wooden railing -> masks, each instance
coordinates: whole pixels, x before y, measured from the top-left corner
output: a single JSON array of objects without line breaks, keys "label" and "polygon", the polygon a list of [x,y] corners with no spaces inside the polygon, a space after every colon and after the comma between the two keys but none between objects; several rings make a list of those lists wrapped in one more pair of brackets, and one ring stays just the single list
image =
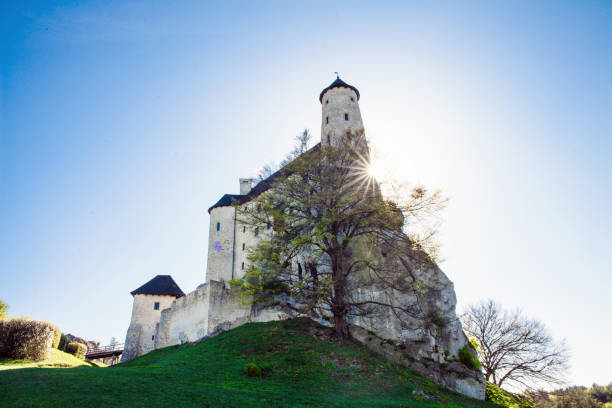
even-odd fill
[{"label": "wooden railing", "polygon": [[88,348],[87,353],[88,354],[93,354],[97,353],[108,352],[118,350],[122,350],[124,345],[124,343],[115,343],[117,344],[106,345],[108,346],[96,347],[92,347]]}]

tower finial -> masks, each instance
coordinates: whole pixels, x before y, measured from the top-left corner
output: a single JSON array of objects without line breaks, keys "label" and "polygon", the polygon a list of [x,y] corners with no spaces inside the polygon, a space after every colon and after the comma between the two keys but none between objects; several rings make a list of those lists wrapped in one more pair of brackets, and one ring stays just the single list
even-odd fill
[{"label": "tower finial", "polygon": [[337,79],[339,79],[339,73],[337,72],[333,72],[337,75]]}]

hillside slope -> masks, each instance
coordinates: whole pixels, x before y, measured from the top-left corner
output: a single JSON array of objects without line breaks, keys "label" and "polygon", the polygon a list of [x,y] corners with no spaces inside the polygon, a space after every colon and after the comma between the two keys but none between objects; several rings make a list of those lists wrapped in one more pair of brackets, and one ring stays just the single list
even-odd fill
[{"label": "hillside slope", "polygon": [[[25,369],[0,372],[0,407],[40,406],[45,407],[168,407],[404,407],[497,407],[491,403],[468,398],[440,386],[374,353],[356,341],[334,341],[330,330],[307,319],[297,319],[288,321],[248,324],[202,342],[160,349],[126,363],[107,368],[80,367],[71,369]],[[249,362],[265,369],[262,378],[245,375],[245,367]]]},{"label": "hillside slope", "polygon": [[46,359],[41,361],[20,360],[8,359],[0,359],[0,371],[3,370],[29,368],[65,368],[81,366],[92,366],[92,364],[84,361],[70,354],[57,349],[51,348]]}]

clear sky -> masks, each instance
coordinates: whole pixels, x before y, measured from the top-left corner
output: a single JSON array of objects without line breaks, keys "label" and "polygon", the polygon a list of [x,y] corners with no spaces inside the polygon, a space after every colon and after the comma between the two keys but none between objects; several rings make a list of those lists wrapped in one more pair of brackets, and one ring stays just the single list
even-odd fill
[{"label": "clear sky", "polygon": [[188,2],[81,1],[52,4],[48,2],[1,2],[0,18],[0,297],[10,305],[9,314],[51,320],[68,332],[107,343],[113,335],[123,341],[130,319],[132,297],[128,293],[158,274],[171,274],[186,293],[203,282],[206,263],[209,215],[206,210],[225,193],[238,193],[238,180],[269,161],[279,162],[304,127],[320,138],[319,92],[335,79],[334,70],[361,91],[360,105],[368,137],[395,177],[441,189],[451,198],[441,231],[443,269],[454,282],[460,311],[465,305],[489,297],[543,321],[557,339],[565,338],[573,354],[570,382],[587,385],[612,382],[610,342],[612,335],[612,3],[607,1],[443,2]]}]

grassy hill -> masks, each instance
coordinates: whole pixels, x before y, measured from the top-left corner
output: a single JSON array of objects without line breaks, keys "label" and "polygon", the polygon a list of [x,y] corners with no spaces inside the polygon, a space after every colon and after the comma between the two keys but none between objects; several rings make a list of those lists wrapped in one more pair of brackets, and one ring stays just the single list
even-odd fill
[{"label": "grassy hill", "polygon": [[48,357],[45,360],[39,361],[4,359],[0,359],[0,371],[3,370],[27,368],[64,368],[82,366],[87,366],[91,368],[92,364],[77,358],[71,354],[55,349],[49,349]]},{"label": "grassy hill", "polygon": [[[329,330],[307,319],[297,319],[288,321],[248,324],[203,342],[160,349],[126,363],[107,368],[79,367],[68,369],[51,369],[29,368],[0,372],[0,407],[40,406],[46,407],[276,407],[498,407],[490,403],[465,397],[438,385],[374,353],[356,341],[335,341]],[[263,369],[263,377],[250,377],[245,374],[245,368],[250,362]]]}]

